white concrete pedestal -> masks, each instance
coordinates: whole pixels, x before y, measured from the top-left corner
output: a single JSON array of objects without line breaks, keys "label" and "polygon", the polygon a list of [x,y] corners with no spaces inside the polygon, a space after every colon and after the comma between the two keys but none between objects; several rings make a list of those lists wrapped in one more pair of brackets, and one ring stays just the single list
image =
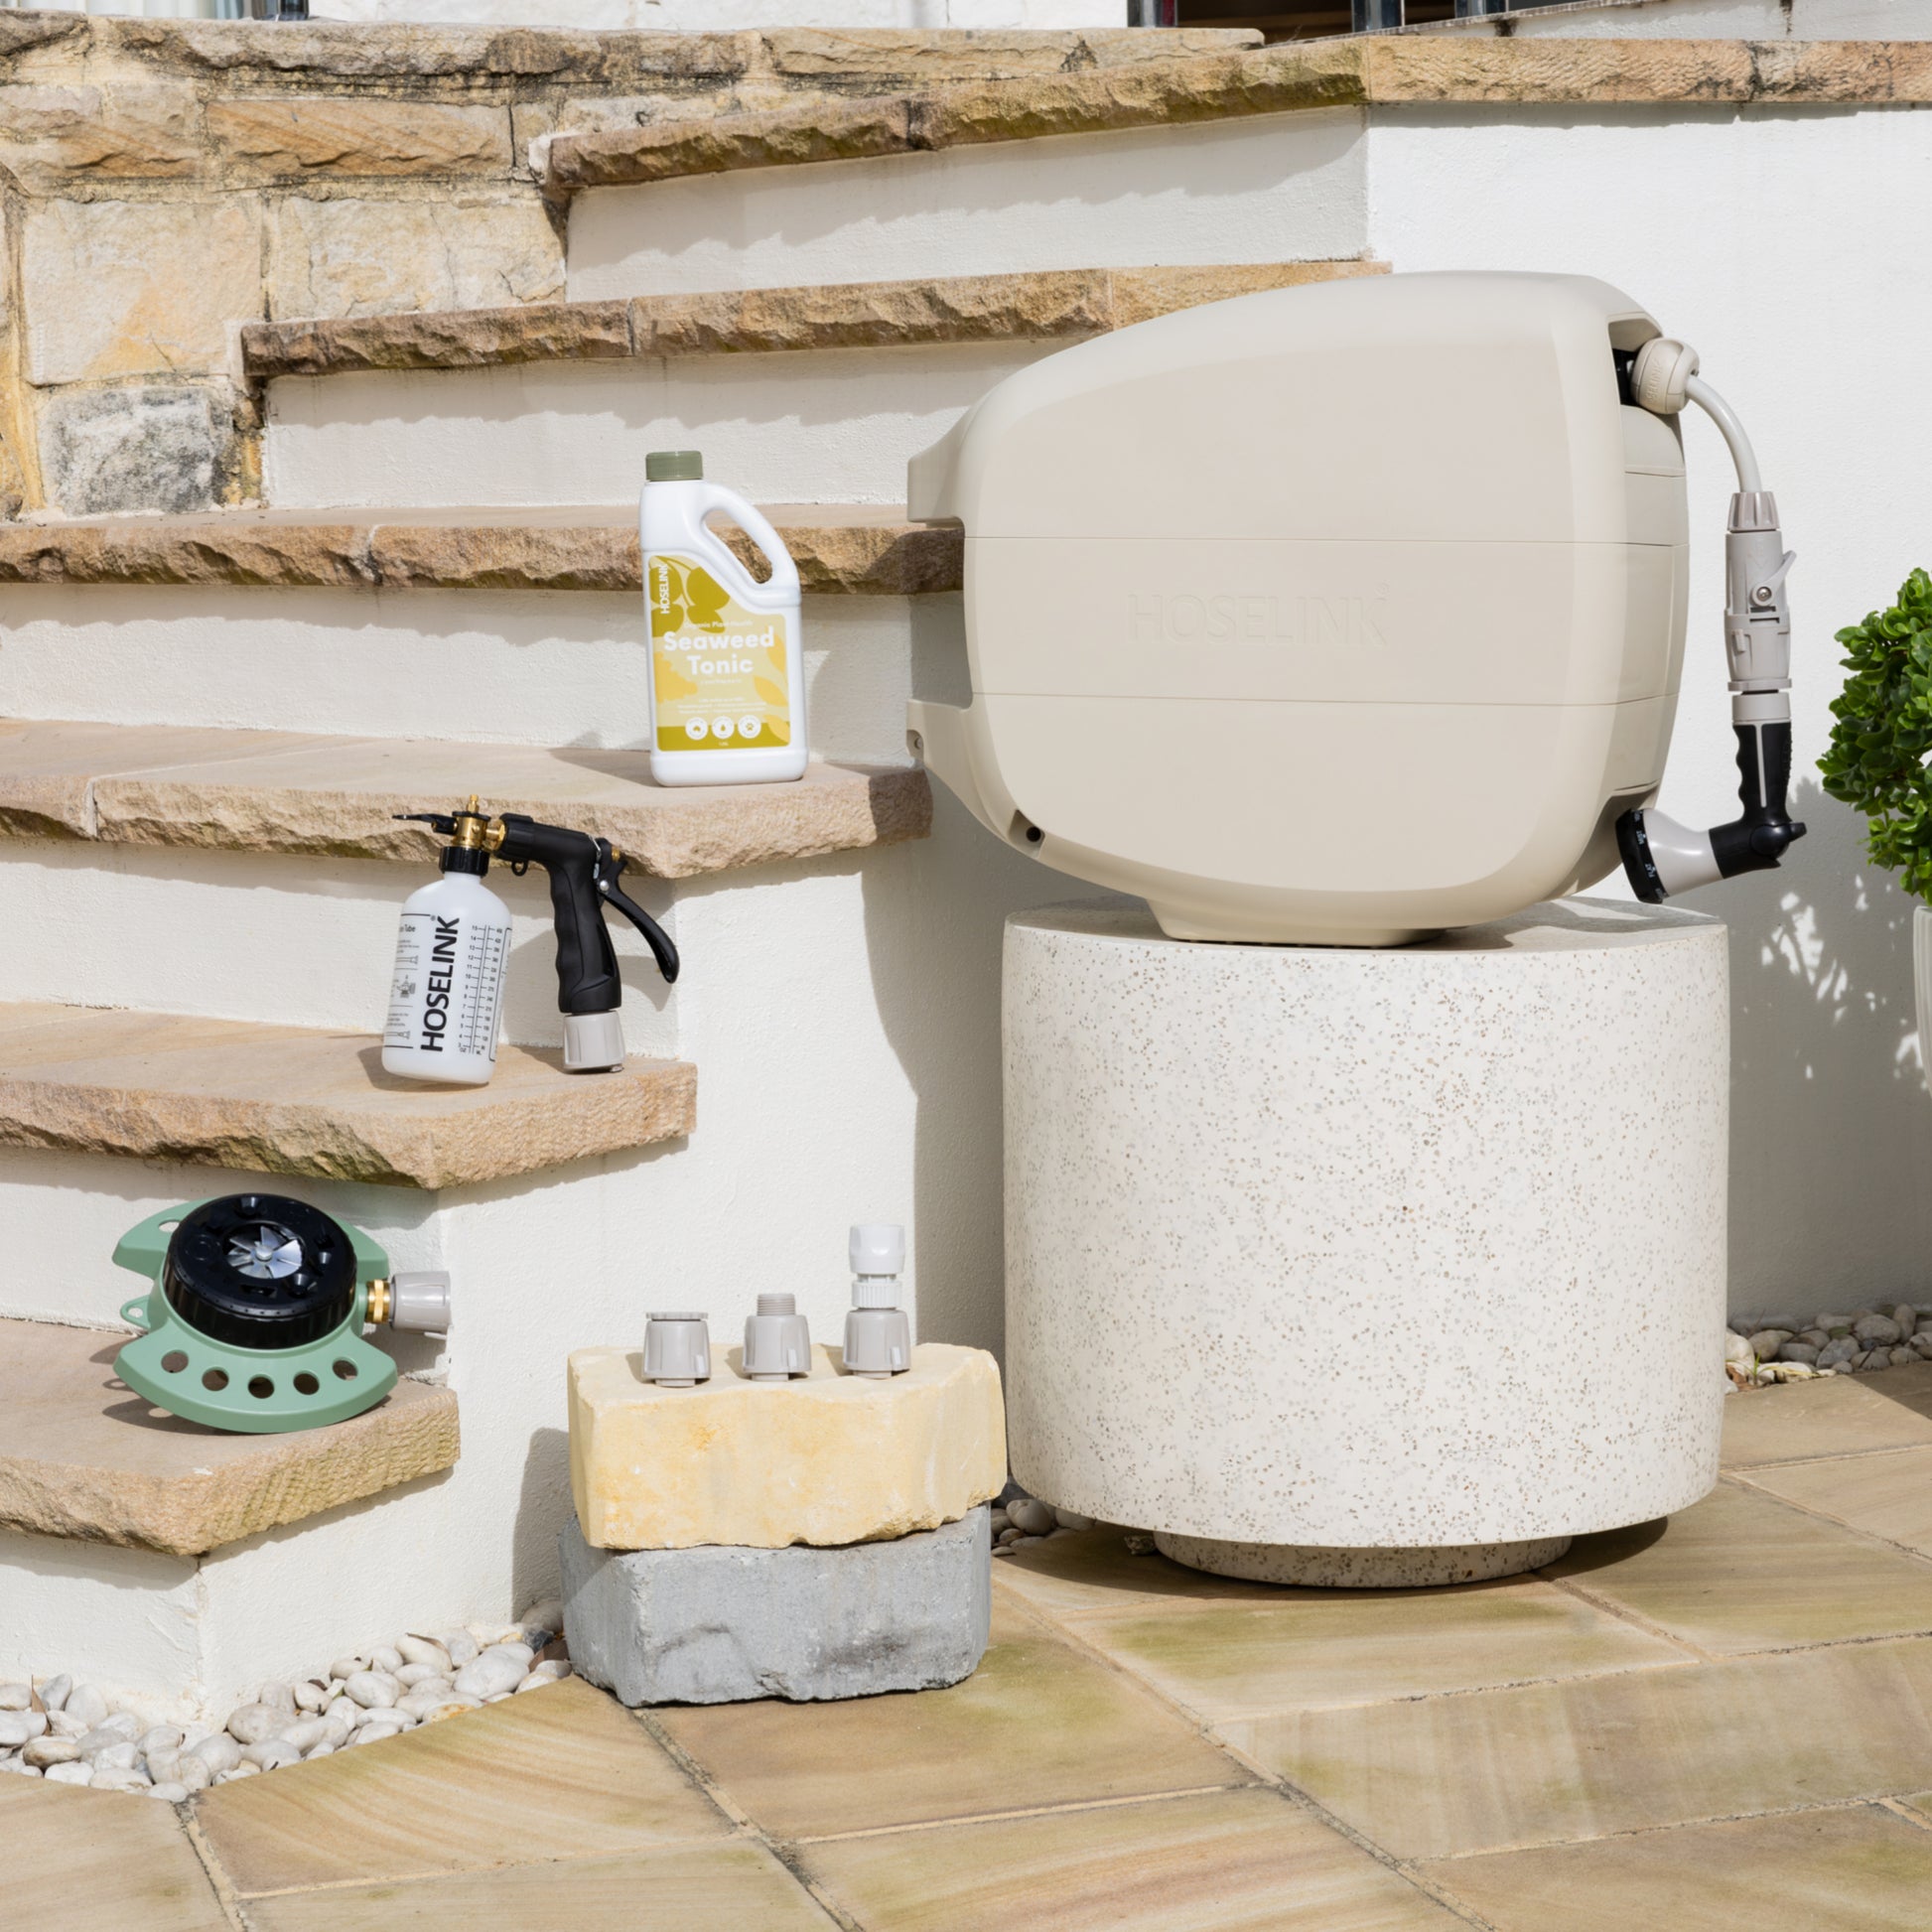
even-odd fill
[{"label": "white concrete pedestal", "polygon": [[1154,1530],[1168,1554],[1201,1567],[1286,1582],[1386,1586],[1474,1580],[1552,1562],[1570,1536],[1666,1515],[1708,1492],[1718,1471],[1725,1249],[1728,1030],[1725,930],[1716,920],[1666,909],[1577,898],[1409,948],[1378,951],[1190,943],[1167,938],[1141,909],[1076,905],[1014,916],[1006,930],[1005,985],[1008,1411],[1014,1472],[1031,1491],[1095,1517]]}]

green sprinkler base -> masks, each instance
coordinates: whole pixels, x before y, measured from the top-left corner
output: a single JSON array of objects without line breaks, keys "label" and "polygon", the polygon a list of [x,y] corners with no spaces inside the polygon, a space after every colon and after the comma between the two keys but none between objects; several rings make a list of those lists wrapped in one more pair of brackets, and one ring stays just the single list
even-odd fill
[{"label": "green sprinkler base", "polygon": [[358,1278],[352,1311],[338,1328],[314,1341],[284,1349],[249,1349],[210,1339],[182,1320],[157,1284],[171,1229],[189,1209],[178,1207],[161,1211],[129,1232],[115,1249],[115,1263],[157,1280],[150,1292],[123,1305],[121,1317],[146,1329],[122,1347],[114,1364],[120,1379],[154,1405],[193,1422],[235,1433],[287,1433],[335,1424],[370,1409],[387,1395],[399,1377],[394,1361],[363,1339],[369,1281],[389,1274],[387,1256],[358,1229],[348,1229],[355,1250]]}]

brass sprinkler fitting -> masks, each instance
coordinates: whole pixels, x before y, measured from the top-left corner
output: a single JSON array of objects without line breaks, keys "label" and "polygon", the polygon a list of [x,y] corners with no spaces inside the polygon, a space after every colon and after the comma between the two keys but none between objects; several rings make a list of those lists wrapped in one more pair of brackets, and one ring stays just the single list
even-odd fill
[{"label": "brass sprinkler fitting", "polygon": [[378,1278],[368,1282],[366,1301],[366,1319],[370,1324],[384,1325],[389,1319],[392,1299],[389,1280]]}]

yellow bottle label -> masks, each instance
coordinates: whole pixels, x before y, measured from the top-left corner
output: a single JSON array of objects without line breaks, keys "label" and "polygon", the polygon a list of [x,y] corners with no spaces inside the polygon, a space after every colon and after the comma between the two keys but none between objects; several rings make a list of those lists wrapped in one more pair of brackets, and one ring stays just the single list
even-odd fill
[{"label": "yellow bottle label", "polygon": [[697,561],[670,552],[649,557],[646,578],[656,714],[656,749],[664,752],[760,749],[789,746],[791,733],[786,615],[745,610]]}]

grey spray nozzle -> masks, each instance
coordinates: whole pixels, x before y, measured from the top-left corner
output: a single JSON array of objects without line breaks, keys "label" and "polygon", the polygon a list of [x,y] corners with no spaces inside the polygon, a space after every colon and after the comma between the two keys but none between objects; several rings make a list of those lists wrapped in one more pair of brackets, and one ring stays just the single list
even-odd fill
[{"label": "grey spray nozzle", "polygon": [[664,1387],[691,1387],[711,1376],[707,1318],[700,1312],[658,1312],[647,1315],[643,1354],[643,1378]]},{"label": "grey spray nozzle", "polygon": [[896,1224],[855,1224],[849,1237],[849,1257],[854,1276],[853,1307],[846,1319],[842,1362],[849,1373],[872,1378],[886,1378],[909,1369],[912,1344],[908,1317],[899,1306],[905,1246],[903,1226]]},{"label": "grey spray nozzle", "polygon": [[756,1313],[747,1318],[743,1354],[743,1372],[754,1381],[782,1382],[795,1375],[809,1375],[811,1363],[809,1331],[806,1317],[796,1311],[795,1299],[791,1294],[759,1295]]}]

